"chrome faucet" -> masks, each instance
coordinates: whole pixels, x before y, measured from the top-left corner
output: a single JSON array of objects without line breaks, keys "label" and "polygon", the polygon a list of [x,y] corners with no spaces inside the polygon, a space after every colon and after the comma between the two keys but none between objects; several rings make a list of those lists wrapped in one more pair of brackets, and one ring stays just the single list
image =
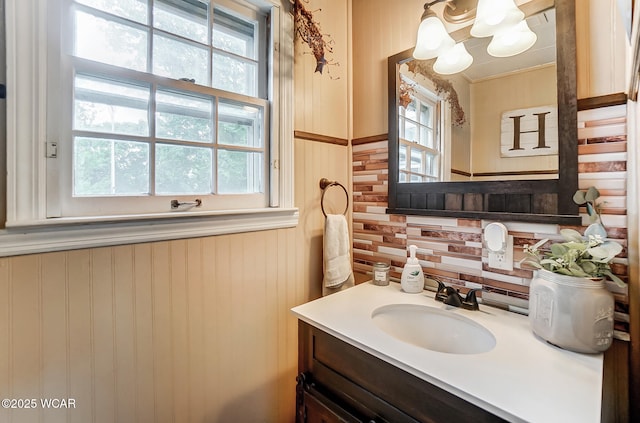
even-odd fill
[{"label": "chrome faucet", "polygon": [[438,287],[435,298],[436,301],[440,301],[447,305],[450,305],[456,307],[461,307],[470,310],[479,310],[476,294],[477,291],[481,291],[481,289],[470,289],[464,298],[460,295],[459,291],[451,286],[447,286],[443,283],[436,280]]}]

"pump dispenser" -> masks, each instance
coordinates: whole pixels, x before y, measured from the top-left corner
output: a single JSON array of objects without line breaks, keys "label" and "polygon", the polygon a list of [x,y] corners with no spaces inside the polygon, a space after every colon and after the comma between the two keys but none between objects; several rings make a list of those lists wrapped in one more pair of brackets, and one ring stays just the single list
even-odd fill
[{"label": "pump dispenser", "polygon": [[424,287],[424,276],[423,271],[416,256],[417,247],[414,245],[409,245],[410,257],[408,258],[403,270],[401,277],[401,284],[402,290],[408,293],[419,293],[423,291]]}]

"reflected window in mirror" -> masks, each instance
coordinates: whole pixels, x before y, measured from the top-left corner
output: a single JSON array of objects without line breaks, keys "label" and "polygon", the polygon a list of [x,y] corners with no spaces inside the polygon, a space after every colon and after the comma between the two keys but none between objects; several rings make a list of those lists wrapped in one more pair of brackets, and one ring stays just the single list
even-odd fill
[{"label": "reflected window in mirror", "polygon": [[398,116],[399,140],[399,182],[432,182],[441,180],[443,159],[442,124],[441,112],[442,108],[442,102],[435,93],[405,76],[401,76],[401,89],[406,86],[406,90],[402,95],[403,100],[400,104]]}]

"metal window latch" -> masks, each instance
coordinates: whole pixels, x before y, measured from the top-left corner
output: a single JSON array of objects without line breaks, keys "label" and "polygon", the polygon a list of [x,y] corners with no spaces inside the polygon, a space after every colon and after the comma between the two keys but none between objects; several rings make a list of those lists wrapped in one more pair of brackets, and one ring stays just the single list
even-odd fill
[{"label": "metal window latch", "polygon": [[57,142],[47,142],[46,145],[46,158],[57,158]]},{"label": "metal window latch", "polygon": [[195,199],[195,201],[189,202],[181,202],[175,199],[171,201],[171,209],[174,210],[184,206],[195,207],[200,207],[202,203],[202,199]]}]

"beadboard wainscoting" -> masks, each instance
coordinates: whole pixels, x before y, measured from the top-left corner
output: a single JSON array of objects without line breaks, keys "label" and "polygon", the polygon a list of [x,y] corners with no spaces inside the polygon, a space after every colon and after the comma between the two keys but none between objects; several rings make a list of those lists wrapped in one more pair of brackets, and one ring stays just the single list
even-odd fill
[{"label": "beadboard wainscoting", "polygon": [[[362,273],[370,272],[372,263],[379,261],[391,264],[391,275],[398,278],[406,261],[408,244],[418,245],[418,257],[427,275],[465,290],[482,287],[484,300],[502,304],[515,310],[528,308],[528,284],[533,271],[520,268],[518,262],[524,257],[523,246],[545,238],[560,239],[559,230],[566,226],[540,223],[504,222],[514,239],[514,271],[505,271],[488,267],[487,252],[482,248],[482,228],[487,222],[471,219],[394,215],[386,214],[387,203],[388,171],[387,141],[378,141],[361,143],[356,140],[353,147],[353,233],[354,269]],[[579,112],[579,189],[597,186],[601,193],[602,217],[610,237],[627,246],[626,194],[626,105],[618,105]],[[628,298],[626,289],[622,290],[611,284],[616,300],[616,337],[628,341]],[[626,249],[613,263],[614,272],[624,278],[628,275]],[[585,209],[581,209],[584,227],[590,223]]]},{"label": "beadboard wainscoting", "polygon": [[[320,208],[319,178],[326,177],[350,185],[350,155],[347,147],[295,139],[295,199],[301,216],[297,228],[285,229],[0,258],[0,392],[8,399],[72,398],[76,408],[64,409],[0,409],[1,422],[293,422],[295,418],[295,378],[297,374],[297,320],[288,310],[321,294],[323,217]],[[344,208],[343,197],[328,195],[326,207]]]}]

